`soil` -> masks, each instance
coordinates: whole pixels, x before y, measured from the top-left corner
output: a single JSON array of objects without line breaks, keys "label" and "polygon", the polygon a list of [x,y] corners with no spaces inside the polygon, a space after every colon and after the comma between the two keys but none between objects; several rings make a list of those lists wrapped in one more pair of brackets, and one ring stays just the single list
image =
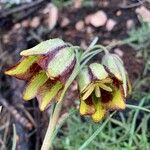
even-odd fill
[{"label": "soil", "polygon": [[[109,1],[105,1],[101,3],[95,0],[94,7],[88,7],[74,8],[73,6],[65,8],[59,10],[59,15],[58,22],[53,30],[48,30],[45,23],[45,19],[46,19],[42,13],[44,7],[40,8],[30,15],[25,17],[17,22],[13,21],[13,16],[11,16],[11,21],[7,18],[3,18],[3,22],[7,23],[7,25],[1,23],[0,38],[0,65],[1,63],[0,70],[2,72],[9,66],[19,60],[19,52],[24,49],[29,48],[36,45],[41,39],[44,40],[57,37],[61,38],[65,41],[70,42],[75,45],[79,45],[84,48],[86,48],[94,38],[95,36],[99,36],[99,43],[106,45],[110,43],[111,41],[125,39],[128,35],[127,21],[132,20],[133,26],[138,27],[139,23],[137,16],[135,12],[136,7],[128,8],[122,8],[122,3],[120,3],[120,0],[113,0]],[[30,102],[23,102],[21,96],[22,89],[24,88],[24,83],[17,80],[13,78],[6,76],[2,73],[0,75],[0,95],[5,98],[9,105],[13,106],[14,110],[18,110],[18,112],[24,114],[24,116],[30,120],[24,113],[22,113],[22,109],[18,109],[18,105],[25,107],[32,115],[32,117],[37,126],[32,128],[32,130],[26,129],[26,127],[22,124],[16,120],[15,115],[11,114],[12,118],[5,114],[6,110],[3,112],[4,116],[0,119],[0,123],[4,124],[5,120],[9,118],[11,123],[14,122],[21,128],[19,129],[25,131],[25,136],[31,134],[29,138],[31,141],[27,140],[23,145],[20,142],[20,147],[24,147],[25,143],[27,147],[38,150],[44,135],[46,128],[48,120],[47,119],[47,112],[41,113],[39,111],[37,102],[32,101]],[[122,57],[130,77],[133,81],[139,76],[140,76],[144,69],[144,62],[142,58],[136,57],[136,53],[134,49],[129,46],[125,45],[118,48],[124,53]],[[105,26],[99,27],[97,28],[91,25],[84,23],[84,28],[78,31],[75,26],[78,21],[84,21],[87,16],[99,10],[104,11],[107,15],[107,17],[112,19],[116,21],[116,25],[111,31],[107,31]],[[73,100],[77,98],[78,96],[76,88],[76,83],[74,83],[71,94],[67,94],[66,98],[66,102],[63,110],[67,110],[69,108],[73,105],[77,106],[76,105]],[[32,28],[29,24],[35,16],[39,18],[41,22],[36,28]],[[63,18],[68,18],[70,22],[67,26],[63,27],[61,26]],[[21,138],[20,131],[17,131],[19,138]],[[37,144],[33,145],[32,146],[32,141]],[[131,0],[126,3],[130,4]],[[26,25],[22,25],[26,23]],[[62,112],[65,113],[65,111]]]}]

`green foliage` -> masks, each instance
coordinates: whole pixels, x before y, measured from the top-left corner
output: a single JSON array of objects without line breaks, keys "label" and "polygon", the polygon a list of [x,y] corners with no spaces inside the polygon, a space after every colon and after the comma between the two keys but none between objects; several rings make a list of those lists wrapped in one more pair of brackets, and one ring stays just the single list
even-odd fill
[{"label": "green foliage", "polygon": [[[149,75],[150,67],[150,58],[148,50],[150,46],[150,25],[146,24],[147,23],[142,23],[140,28],[134,29],[129,32],[129,38],[126,39],[125,42],[130,45],[137,50],[137,55],[142,56],[145,62],[145,68],[142,76],[137,79],[134,83],[134,87],[132,95],[135,105],[127,105],[128,109],[122,112],[116,114],[105,124],[106,120],[98,124],[94,123],[89,119],[80,117],[78,112],[69,117],[65,122],[59,131],[58,135],[54,141],[54,148],[62,150],[81,150],[82,148],[85,150],[108,150],[112,149],[117,150],[149,150],[150,144],[150,135],[149,131],[150,125],[149,127],[150,121],[150,91],[145,91],[142,87],[150,84],[150,79]],[[92,135],[96,135],[89,143],[89,139],[94,136]],[[100,131],[97,135],[97,130]],[[131,101],[129,100],[126,102],[128,103]],[[147,109],[149,111],[144,111]],[[84,144],[84,149],[83,147]]]},{"label": "green foliage", "polygon": [[150,70],[150,50],[149,52],[150,46],[150,24],[149,24],[145,22],[141,21],[141,26],[135,29],[133,29],[129,32],[129,36],[128,38],[124,40],[124,43],[128,44],[133,47],[136,51],[137,53],[137,57],[142,57],[142,58],[144,62],[144,70],[140,77],[135,81],[133,85],[134,89],[133,94],[134,98],[137,98],[142,97],[146,94],[148,93],[143,90],[143,86],[146,87],[150,92],[150,88],[148,88],[148,87],[150,83],[150,78],[149,74]]},{"label": "green foliage", "polygon": [[[52,1],[57,7],[61,8],[65,7],[70,6],[73,4],[74,0],[52,0]],[[94,5],[94,2],[90,0],[81,0],[82,2],[82,6],[85,7],[90,7]]]},{"label": "green foliage", "polygon": [[73,0],[52,0],[52,1],[57,7],[61,8],[66,7],[72,4],[73,2]]},{"label": "green foliage", "polygon": [[[65,123],[61,129],[60,128],[58,136],[54,141],[54,147],[58,149],[71,150],[81,150],[82,145],[86,146],[82,149],[91,150],[108,150],[112,149],[119,150],[135,150],[137,149],[146,150],[150,147],[150,143],[148,142],[148,138],[150,138],[150,136],[148,132],[148,123],[150,120],[150,115],[149,113],[139,109],[135,107],[136,108],[125,112],[120,112],[115,115],[110,119],[109,118],[105,120],[105,121],[98,124],[94,123],[88,119],[86,120],[81,119],[77,112],[65,121]],[[150,100],[150,94],[142,99],[141,100],[138,105],[142,108],[144,108],[146,103]],[[89,144],[86,144],[87,141],[95,134],[97,135],[93,137]],[[98,132],[98,134],[95,133]],[[129,117],[124,117],[127,116]],[[97,131],[99,130],[100,132]]]},{"label": "green foliage", "polygon": [[132,29],[129,33],[129,37],[130,41],[129,44],[134,48],[138,50],[144,49],[150,46],[150,25],[147,23],[142,22],[141,25],[142,26],[136,29]]}]

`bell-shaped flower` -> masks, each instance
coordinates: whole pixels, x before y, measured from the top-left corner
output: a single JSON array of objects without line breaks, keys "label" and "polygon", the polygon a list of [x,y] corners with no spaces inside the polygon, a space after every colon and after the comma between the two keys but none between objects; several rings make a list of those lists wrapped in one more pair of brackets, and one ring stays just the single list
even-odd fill
[{"label": "bell-shaped flower", "polygon": [[93,63],[83,69],[80,73],[78,77],[78,81],[80,93],[80,114],[83,115],[88,115],[92,117],[92,118],[95,122],[99,122],[105,115],[109,110],[113,110],[124,109],[126,105],[125,104],[125,97],[123,89],[123,83],[114,76],[111,75],[104,66],[98,63]]},{"label": "bell-shaped flower", "polygon": [[[129,81],[127,73],[124,67],[124,66],[123,62],[119,56],[115,54],[107,53],[102,59],[102,63],[106,68],[107,70],[111,75],[112,76],[116,77],[119,81],[123,82],[123,88],[125,96],[127,96],[128,92],[129,94],[128,89],[127,85],[129,85],[130,89],[129,90],[131,90],[130,81]],[[131,93],[131,91],[129,92]]]},{"label": "bell-shaped flower", "polygon": [[27,85],[23,93],[23,99],[26,100],[30,100],[34,98],[35,97],[38,99],[39,103],[40,110],[44,111],[52,101],[57,97],[57,99],[60,95],[68,78],[69,78],[76,64],[76,58],[75,53],[73,48],[68,45],[63,41],[59,39],[51,39],[46,41],[45,41],[30,49],[22,51],[21,54],[23,56],[21,60],[15,65],[6,71],[5,70],[5,74],[10,75],[22,80],[26,80],[27,81]]}]

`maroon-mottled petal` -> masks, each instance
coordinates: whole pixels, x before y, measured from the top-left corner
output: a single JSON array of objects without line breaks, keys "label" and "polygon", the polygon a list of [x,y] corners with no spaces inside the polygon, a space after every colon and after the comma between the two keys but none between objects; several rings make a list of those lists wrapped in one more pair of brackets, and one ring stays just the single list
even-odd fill
[{"label": "maroon-mottled petal", "polygon": [[[87,104],[90,109],[89,108],[89,112],[88,110],[84,115],[89,115],[89,116],[94,114],[96,110],[92,100],[92,96],[89,96],[84,102]],[[81,107],[81,106],[80,105],[80,107]]]},{"label": "maroon-mottled petal", "polygon": [[[36,97],[38,101],[40,107],[41,105],[43,98],[45,95],[46,94],[50,92],[54,85],[55,85],[59,82],[56,80],[52,80],[48,79],[45,84],[41,86],[38,91]],[[54,99],[56,103],[57,101],[58,100],[54,98],[59,98],[59,95],[63,88],[63,86],[56,92],[59,92],[55,95],[56,96],[52,98],[50,99],[49,99],[48,103],[49,103],[46,107],[45,109],[44,107],[44,110],[50,106],[53,101],[54,103]]]},{"label": "maroon-mottled petal", "polygon": [[93,74],[90,67],[88,65],[88,73],[91,81],[97,80],[97,79]]},{"label": "maroon-mottled petal", "polygon": [[89,96],[85,101],[87,105],[91,105],[89,106],[93,105],[92,96]]},{"label": "maroon-mottled petal", "polygon": [[45,84],[39,88],[38,92],[37,93],[36,97],[38,101],[39,105],[41,105],[41,97],[43,96],[43,92],[44,94],[46,90],[47,92],[47,89],[51,89],[51,88],[56,82],[56,80],[49,80],[51,79],[47,80]]},{"label": "maroon-mottled petal", "polygon": [[71,74],[75,66],[76,62],[76,58],[74,58],[71,63],[64,71],[64,73],[63,71],[59,77],[59,80],[63,83],[65,83],[67,81]]},{"label": "maroon-mottled petal", "polygon": [[113,97],[112,93],[105,90],[104,89],[100,89],[101,91],[101,99],[102,103],[106,103],[110,101]]},{"label": "maroon-mottled petal", "polygon": [[[121,83],[124,83],[116,77],[110,70],[109,68],[104,65],[104,67],[106,71],[109,75],[111,78],[115,80],[115,78],[117,82]],[[119,81],[117,81],[117,80],[118,80]]]},{"label": "maroon-mottled petal", "polygon": [[[32,76],[41,70],[43,69],[36,63],[33,63],[31,67],[30,67],[25,73],[21,74],[12,75],[18,79],[23,80],[30,80]],[[20,62],[16,64],[9,68],[8,70],[15,69],[18,65]],[[7,71],[6,69],[5,71]]]},{"label": "maroon-mottled petal", "polygon": [[70,47],[67,45],[61,45],[63,46],[59,46],[57,47],[53,50],[43,55],[44,56],[40,58],[42,59],[39,59],[37,63],[45,70],[47,70],[49,62],[52,61],[52,60],[56,55],[59,51],[67,47]]}]

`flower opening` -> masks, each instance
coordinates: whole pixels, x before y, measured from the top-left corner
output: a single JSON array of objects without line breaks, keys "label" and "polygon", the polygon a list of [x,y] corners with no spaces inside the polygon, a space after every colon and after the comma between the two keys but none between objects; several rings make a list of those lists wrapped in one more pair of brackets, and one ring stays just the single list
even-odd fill
[{"label": "flower opening", "polygon": [[125,107],[125,99],[126,97],[124,93],[123,85],[122,81],[118,80],[118,78],[109,73],[106,68],[102,65],[97,63],[93,63],[86,67],[85,67],[79,75],[78,80],[80,92],[80,114],[83,115],[88,115],[92,117],[92,118],[95,122],[99,122],[105,115],[109,110],[113,110],[124,109]]}]

